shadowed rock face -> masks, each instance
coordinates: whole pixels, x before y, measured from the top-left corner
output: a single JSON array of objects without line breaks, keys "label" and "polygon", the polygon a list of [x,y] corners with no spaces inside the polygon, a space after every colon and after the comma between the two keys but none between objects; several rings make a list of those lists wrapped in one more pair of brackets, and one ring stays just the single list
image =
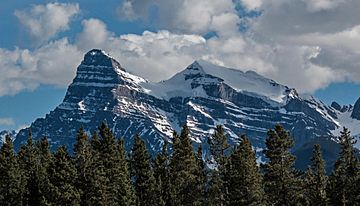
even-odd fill
[{"label": "shadowed rock face", "polygon": [[340,111],[342,109],[341,105],[336,102],[332,102],[331,105],[331,107],[337,110],[338,111]]},{"label": "shadowed rock face", "polygon": [[[247,134],[251,140],[260,157],[268,129],[274,128],[275,124],[279,123],[285,126],[296,140],[296,149],[316,138],[328,137],[337,126],[333,119],[336,115],[334,109],[323,104],[312,98],[304,99],[298,96],[296,91],[259,75],[254,72],[244,72],[217,67],[208,63],[194,62],[183,71],[166,81],[159,83],[151,83],[144,79],[128,73],[120,65],[117,61],[100,50],[92,50],[85,54],[84,59],[78,67],[76,76],[69,86],[63,102],[45,117],[36,120],[31,124],[32,136],[36,139],[46,136],[50,139],[50,143],[54,147],[64,144],[71,148],[75,142],[76,132],[82,126],[90,133],[94,132],[102,122],[106,121],[117,137],[124,137],[129,149],[135,134],[140,134],[145,140],[148,146],[154,153],[160,150],[164,139],[171,142],[173,129],[178,131],[185,122],[189,127],[195,144],[204,144],[205,150],[207,140],[216,125],[220,124],[224,126],[229,138],[230,143],[238,143],[241,134]],[[25,143],[29,128],[19,131],[14,143],[16,148]]]},{"label": "shadowed rock face", "polygon": [[355,104],[353,110],[352,115],[351,113],[351,117],[355,119],[360,120],[360,97]]}]

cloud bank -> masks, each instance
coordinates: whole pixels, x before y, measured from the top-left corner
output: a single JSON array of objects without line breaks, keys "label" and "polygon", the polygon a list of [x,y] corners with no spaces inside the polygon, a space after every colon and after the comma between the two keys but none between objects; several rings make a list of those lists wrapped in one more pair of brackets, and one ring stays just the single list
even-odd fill
[{"label": "cloud bank", "polygon": [[[158,30],[154,32],[145,31],[139,35],[132,34],[118,35],[108,29],[106,23],[96,18],[82,20],[82,31],[76,35],[76,40],[70,43],[67,38],[48,41],[56,34],[67,29],[72,16],[79,12],[79,6],[75,4],[55,4],[62,7],[70,6],[65,15],[67,20],[50,29],[39,17],[35,18],[39,28],[38,33],[43,33],[45,43],[33,50],[21,49],[10,50],[0,49],[0,72],[5,75],[0,76],[0,95],[14,94],[27,89],[33,89],[42,84],[47,84],[65,87],[72,79],[84,53],[92,48],[100,48],[105,50],[117,59],[129,71],[155,81],[163,80],[181,70],[196,59],[204,59],[220,65],[246,70],[254,70],[281,83],[297,88],[301,92],[311,93],[332,83],[347,81],[360,82],[359,66],[360,14],[360,2],[356,0],[250,0],[213,0],[175,0],[170,2],[165,0],[126,0],[116,9],[121,20],[132,21],[154,21]],[[50,7],[46,5],[36,5],[24,13],[31,17],[39,15],[35,12],[37,7],[44,9]],[[243,11],[260,13],[260,15],[242,15],[237,5],[242,5]],[[204,34],[215,33],[209,38],[204,38]],[[60,12],[54,16],[64,17],[64,13]],[[19,12],[14,12],[22,23]],[[239,28],[246,24],[246,31]],[[46,16],[45,12],[40,12],[41,16]],[[152,10],[156,6],[156,13]]]},{"label": "cloud bank", "polygon": [[38,43],[43,43],[53,37],[60,32],[64,31],[69,29],[69,24],[73,16],[80,12],[79,4],[64,3],[49,3],[45,5],[33,5],[30,9],[24,10],[17,10],[13,13],[18,19],[22,25],[26,28],[32,38]]},{"label": "cloud bank", "polygon": [[14,119],[10,118],[0,118],[0,125],[3,126],[11,126],[15,125],[15,123]]}]

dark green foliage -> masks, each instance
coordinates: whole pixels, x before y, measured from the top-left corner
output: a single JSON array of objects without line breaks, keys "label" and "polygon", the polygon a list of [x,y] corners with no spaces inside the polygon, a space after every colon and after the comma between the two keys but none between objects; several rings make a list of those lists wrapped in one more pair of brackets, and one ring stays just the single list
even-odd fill
[{"label": "dark green foliage", "polygon": [[[95,202],[101,203],[101,205],[123,205],[125,206],[134,204],[134,195],[130,180],[130,176],[127,168],[128,168],[125,157],[124,150],[124,146],[122,142],[117,143],[115,138],[109,127],[104,123],[99,127],[100,140],[98,141],[94,140],[93,143],[95,152],[98,148],[99,151],[94,154],[97,162],[94,167],[94,172],[93,176],[99,177],[98,182],[95,182],[96,187],[97,186],[99,197]],[[97,181],[97,179],[93,180]]]},{"label": "dark green foliage", "polygon": [[327,179],[325,168],[325,162],[322,157],[320,146],[319,144],[314,145],[313,156],[311,159],[312,164],[311,166],[306,173],[304,184],[305,188],[304,187],[305,198],[306,198],[309,205],[327,205],[327,198],[326,193]]},{"label": "dark green foliage", "polygon": [[25,187],[23,195],[23,200],[25,205],[36,205],[40,204],[40,201],[38,197],[40,196],[39,192],[40,192],[38,176],[36,172],[37,164],[36,166],[37,161],[36,160],[37,156],[35,146],[33,142],[31,130],[30,130],[28,138],[27,143],[21,147],[17,157],[19,164],[20,168],[23,172],[24,186]]},{"label": "dark green foliage", "polygon": [[170,189],[169,168],[169,162],[170,160],[168,150],[168,142],[164,140],[163,148],[161,153],[157,154],[154,163],[154,176],[156,181],[157,197],[156,196],[157,201],[157,205],[162,206],[168,205],[167,206],[171,205],[170,193]]},{"label": "dark green foliage", "polygon": [[171,156],[168,150],[168,142],[164,142],[163,151],[157,154],[153,160],[145,146],[145,142],[137,135],[128,160],[125,151],[125,143],[123,139],[116,140],[108,126],[104,122],[90,139],[82,127],[78,131],[73,157],[68,153],[66,147],[61,146],[52,154],[48,140],[44,138],[34,143],[30,131],[27,143],[22,146],[16,155],[10,137],[6,137],[6,141],[2,146],[0,152],[0,205],[24,205],[28,206],[57,205],[117,205],[130,206],[135,205],[164,206],[209,205],[219,206],[224,205],[236,206],[249,205],[360,205],[360,179],[359,164],[354,147],[355,140],[345,128],[339,139],[341,152],[329,179],[325,174],[325,165],[319,145],[315,145],[310,166],[305,175],[300,171],[294,169],[295,156],[291,155],[290,150],[294,143],[288,132],[278,124],[274,130],[269,130],[264,153],[268,160],[262,167],[261,173],[256,163],[256,155],[248,138],[241,136],[240,145],[234,146],[230,153],[225,132],[222,126],[217,126],[214,135],[208,140],[211,159],[209,169],[204,161],[202,144],[194,151],[188,127],[184,126],[180,135],[174,133]]},{"label": "dark green foliage", "polygon": [[0,153],[0,205],[22,205],[23,201],[22,196],[24,189],[22,180],[23,176],[14,152],[13,144],[10,136],[6,136],[5,141],[1,148]]},{"label": "dark green foliage", "polygon": [[225,198],[229,189],[227,184],[227,180],[225,177],[227,174],[227,170],[226,163],[227,165],[226,153],[229,147],[224,129],[221,125],[217,125],[215,129],[214,133],[211,138],[208,139],[208,141],[210,152],[214,160],[213,165],[214,163],[216,168],[211,172],[210,177],[207,194],[207,203],[211,205],[225,205]]},{"label": "dark green foliage", "polygon": [[36,189],[35,193],[38,193],[38,196],[35,196],[35,202],[39,200],[39,205],[49,205],[51,204],[49,196],[50,186],[49,175],[48,175],[50,163],[51,163],[53,157],[51,152],[50,149],[50,145],[47,138],[45,137],[44,137],[37,142],[36,141],[35,148],[36,155],[35,162],[35,175],[34,173],[35,179]]},{"label": "dark green foliage", "polygon": [[192,144],[188,127],[184,125],[181,132],[179,137],[175,132],[173,139],[173,155],[171,159],[170,166],[171,197],[172,204],[177,206],[178,205],[201,205],[201,194],[195,192],[198,186],[198,168],[195,153],[194,155]]},{"label": "dark green foliage", "polygon": [[199,203],[199,205],[203,205],[206,201],[206,196],[205,198],[206,190],[207,176],[207,172],[206,168],[205,163],[203,160],[203,149],[201,145],[200,145],[197,151],[196,159],[197,161],[197,175],[196,173],[198,184],[197,182],[197,187],[195,191],[193,192],[199,193],[200,198]]},{"label": "dark green foliage", "polygon": [[229,205],[248,206],[257,206],[264,205],[264,193],[262,183],[262,177],[256,162],[256,155],[252,148],[251,143],[246,136],[242,135],[240,144],[238,148],[236,148],[234,153],[230,157],[229,185],[229,189],[228,202]]},{"label": "dark green foliage", "polygon": [[156,205],[157,201],[156,197],[155,182],[155,178],[154,178],[151,166],[150,157],[146,148],[145,143],[140,137],[141,136],[136,135],[134,139],[134,143],[131,152],[131,157],[130,161],[131,165],[131,170],[132,178],[134,181],[135,190],[137,198],[136,205],[141,206],[152,205]]},{"label": "dark green foliage", "polygon": [[358,159],[355,155],[354,145],[356,142],[352,136],[347,128],[344,128],[339,138],[339,142],[341,146],[341,151],[338,159],[335,164],[334,169],[330,177],[328,193],[329,198],[332,205],[359,205],[360,198],[359,177],[360,179],[359,172],[360,168]]},{"label": "dark green foliage", "polygon": [[92,153],[90,141],[86,133],[82,127],[81,127],[77,133],[76,142],[74,146],[75,166],[77,171],[76,182],[76,187],[79,191],[80,197],[80,205],[90,205],[91,192],[93,187],[91,183],[91,178],[95,178],[91,176],[93,169],[93,164],[94,166],[93,157],[93,153]]},{"label": "dark green foliage", "polygon": [[78,190],[75,184],[76,182],[76,178],[77,172],[74,163],[67,150],[65,146],[61,146],[56,151],[53,156],[53,160],[50,162],[48,174],[49,177],[50,189],[48,192],[47,196],[49,196],[49,201],[52,205],[73,206],[80,205],[80,195]]},{"label": "dark green foliage", "polygon": [[217,163],[218,167],[224,167],[226,159],[226,154],[225,154],[228,148],[230,148],[230,147],[227,141],[227,137],[224,130],[223,126],[219,125],[217,125],[213,134],[211,138],[208,139],[208,141],[210,152],[216,163]]},{"label": "dark green foliage", "polygon": [[119,139],[117,143],[118,155],[116,159],[117,159],[118,166],[118,170],[120,173],[120,180],[122,180],[117,183],[119,184],[121,189],[120,190],[118,195],[120,203],[120,205],[133,205],[135,204],[135,200],[136,198],[134,190],[131,183],[130,176],[128,161],[127,161],[125,153],[125,143],[123,139]]},{"label": "dark green foliage", "polygon": [[214,206],[220,205],[225,205],[225,198],[223,184],[223,180],[221,179],[221,175],[219,171],[215,169],[211,172],[209,180],[207,193],[206,198],[207,205]]},{"label": "dark green foliage", "polygon": [[[101,155],[100,157],[101,152],[100,148],[101,144],[99,139],[97,133],[93,133],[90,143],[91,143],[91,158],[89,176],[88,181],[88,188],[82,191],[87,193],[81,195],[85,195],[89,198],[83,199],[82,204],[85,205],[104,205],[104,206],[108,203],[109,199],[109,195],[107,190],[107,186],[109,181],[108,177],[106,176],[105,169],[102,162]],[[86,187],[86,185],[80,187]]]},{"label": "dark green foliage", "polygon": [[294,143],[294,141],[290,136],[288,132],[280,125],[276,125],[274,130],[268,130],[268,137],[266,140],[266,144],[267,148],[263,151],[269,162],[263,165],[262,166],[264,173],[264,187],[268,203],[272,205],[294,205],[298,202],[299,198],[299,183],[296,172],[294,169],[294,165],[295,157],[289,152]]}]

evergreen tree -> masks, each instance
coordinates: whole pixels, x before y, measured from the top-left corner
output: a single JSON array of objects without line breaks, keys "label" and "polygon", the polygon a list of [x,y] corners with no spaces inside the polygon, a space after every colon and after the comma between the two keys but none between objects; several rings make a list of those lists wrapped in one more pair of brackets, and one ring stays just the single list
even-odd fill
[{"label": "evergreen tree", "polygon": [[195,190],[194,192],[198,193],[200,197],[199,204],[200,205],[204,205],[206,202],[206,189],[207,177],[207,173],[205,163],[203,159],[203,149],[201,145],[198,148],[196,157],[197,163],[197,176],[198,176],[197,180],[198,180],[196,192]]},{"label": "evergreen tree", "polygon": [[89,186],[87,189],[88,194],[84,198],[81,204],[86,205],[106,206],[109,202],[109,194],[107,190],[107,186],[109,181],[110,181],[105,172],[105,168],[102,163],[100,145],[101,147],[100,141],[96,132],[94,132],[90,141],[91,147],[91,156],[90,171],[88,180],[89,182]]},{"label": "evergreen tree", "polygon": [[354,144],[356,143],[356,140],[351,136],[350,131],[346,128],[344,128],[339,138],[339,142],[341,146],[341,149],[339,157],[334,166],[334,169],[330,177],[328,196],[332,205],[359,205],[360,197],[359,178],[359,172],[360,168],[359,166],[359,162],[355,154]]},{"label": "evergreen tree", "polygon": [[276,125],[274,130],[270,129],[267,134],[268,136],[266,140],[266,149],[263,151],[269,162],[263,165],[264,177],[264,186],[265,192],[267,196],[267,200],[270,205],[295,205],[298,201],[299,196],[298,191],[300,191],[297,176],[298,175],[294,169],[294,165],[295,157],[289,152],[294,143],[294,141],[290,136],[288,132],[280,125]]},{"label": "evergreen tree", "polygon": [[214,168],[213,171],[211,171],[209,179],[208,188],[206,194],[206,199],[207,205],[212,206],[220,206],[225,205],[225,199],[223,185],[223,180],[221,179],[221,175],[217,168]]},{"label": "evergreen tree", "polygon": [[156,155],[154,163],[154,175],[157,187],[157,194],[158,194],[156,198],[159,206],[169,206],[171,205],[170,198],[170,192],[169,167],[169,158],[168,147],[168,143],[165,139],[163,144],[162,151],[162,152]]},{"label": "evergreen tree", "polygon": [[104,180],[103,185],[99,185],[102,193],[101,203],[104,205],[133,205],[134,196],[131,185],[129,173],[124,173],[127,169],[127,164],[126,164],[123,145],[117,144],[116,140],[112,132],[106,124],[107,123],[103,123],[99,128],[99,132],[100,136],[99,143],[100,143],[99,148],[98,159],[101,163],[100,168],[98,171],[103,180]]},{"label": "evergreen tree", "polygon": [[212,156],[215,161],[215,169],[211,172],[210,177],[209,185],[207,193],[208,204],[215,205],[225,205],[225,195],[226,197],[228,192],[227,185],[228,185],[227,180],[225,177],[227,175],[226,166],[227,162],[226,161],[226,153],[229,147],[224,129],[221,125],[217,125],[215,129],[214,133],[211,138],[208,139],[209,149]]},{"label": "evergreen tree", "polygon": [[131,152],[131,157],[130,162],[132,174],[132,178],[134,182],[135,190],[137,198],[137,205],[141,206],[152,205],[156,204],[155,178],[154,180],[153,172],[151,167],[150,156],[146,148],[145,143],[140,137],[139,135],[135,135],[134,142]]},{"label": "evergreen tree", "polygon": [[118,194],[118,198],[122,203],[119,205],[135,205],[136,201],[135,202],[136,198],[135,193],[131,183],[128,161],[127,162],[125,151],[125,143],[124,139],[120,139],[117,143],[118,154],[116,160],[117,158],[117,168],[121,176],[120,177],[120,182],[119,180],[120,186],[120,193]]},{"label": "evergreen tree", "polygon": [[209,149],[211,154],[220,170],[221,170],[221,167],[224,167],[226,160],[226,153],[228,148],[230,148],[230,147],[227,141],[227,137],[224,130],[223,126],[219,125],[217,125],[213,134],[211,138],[208,138]]},{"label": "evergreen tree", "polygon": [[51,187],[48,174],[49,168],[51,162],[53,157],[51,152],[50,149],[50,145],[47,138],[43,136],[35,145],[36,156],[35,161],[35,173],[34,173],[36,181],[35,184],[37,184],[36,188],[38,189],[37,194],[37,200],[35,201],[39,201],[39,205],[49,205],[50,203],[49,197],[48,195]]},{"label": "evergreen tree", "polygon": [[179,205],[201,205],[201,194],[196,193],[191,191],[196,191],[197,186],[198,182],[198,172],[196,159],[195,155],[193,151],[192,143],[190,138],[189,129],[186,125],[184,125],[181,132],[180,137],[174,132],[173,143],[173,153],[170,164],[170,171],[171,193],[172,204],[176,206]]},{"label": "evergreen tree", "polygon": [[80,205],[90,205],[91,191],[94,187],[91,183],[91,174],[94,168],[92,168],[93,164],[94,164],[90,141],[86,133],[82,127],[81,127],[77,133],[76,142],[74,145],[75,165],[77,172],[76,184],[76,188],[78,188],[80,195]]},{"label": "evergreen tree", "polygon": [[15,205],[15,206],[19,205],[19,206],[23,204],[23,193],[24,189],[22,179],[23,175],[22,174],[17,160],[15,155],[12,141],[11,136],[7,135],[3,144],[0,150],[0,205],[6,205],[10,206]]},{"label": "evergreen tree", "polygon": [[313,151],[313,155],[311,159],[312,164],[311,166],[306,173],[305,182],[305,186],[304,191],[305,189],[305,195],[309,205],[327,205],[326,187],[327,183],[327,178],[325,168],[325,162],[322,157],[321,152],[320,145],[316,144]]},{"label": "evergreen tree", "polygon": [[236,148],[234,153],[230,157],[230,165],[231,165],[229,173],[229,190],[228,201],[227,201],[229,205],[246,206],[257,206],[264,205],[264,193],[262,183],[262,177],[256,162],[256,155],[252,148],[251,142],[249,140],[245,135],[242,135],[240,144],[238,148]]},{"label": "evergreen tree", "polygon": [[40,203],[40,198],[39,200],[40,194],[39,181],[37,177],[36,168],[37,168],[36,163],[37,163],[36,158],[37,156],[35,146],[33,142],[32,133],[30,129],[28,136],[27,143],[24,145],[22,145],[18,154],[18,160],[20,167],[21,171],[23,171],[24,187],[25,187],[23,195],[23,201],[24,205],[39,205]]},{"label": "evergreen tree", "polygon": [[78,190],[75,185],[76,181],[76,176],[77,172],[74,163],[67,150],[65,146],[60,146],[54,154],[53,159],[50,163],[48,175],[49,175],[50,186],[50,190],[48,192],[49,200],[52,205],[73,206],[80,205],[80,195]]}]

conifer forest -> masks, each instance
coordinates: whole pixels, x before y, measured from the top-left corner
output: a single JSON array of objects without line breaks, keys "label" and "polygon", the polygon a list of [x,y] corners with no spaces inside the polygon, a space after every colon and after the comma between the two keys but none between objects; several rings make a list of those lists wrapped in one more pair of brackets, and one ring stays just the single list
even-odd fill
[{"label": "conifer forest", "polygon": [[163,150],[152,156],[141,136],[135,135],[131,144],[131,150],[126,153],[124,140],[116,137],[105,122],[90,137],[83,128],[79,129],[71,152],[63,145],[52,151],[49,142],[45,137],[38,141],[34,142],[30,131],[27,142],[16,153],[9,135],[0,150],[0,205],[16,206],[69,205],[86,205],[156,206],[208,205],[209,206],[249,206],[274,205],[278,206],[297,205],[332,205],[336,206],[349,205],[360,205],[360,164],[354,147],[355,141],[348,129],[344,128],[338,139],[341,151],[331,173],[326,173],[320,145],[314,146],[310,165],[306,171],[300,171],[294,168],[295,156],[290,152],[295,142],[287,131],[280,125],[267,131],[266,148],[262,151],[266,159],[265,163],[257,163],[256,154],[249,140],[244,134],[237,145],[231,147],[227,142],[227,135],[221,125],[217,126],[208,141],[208,154],[204,155],[202,146],[194,147],[188,127],[184,125],[180,133],[174,132],[171,144],[164,141]]}]

